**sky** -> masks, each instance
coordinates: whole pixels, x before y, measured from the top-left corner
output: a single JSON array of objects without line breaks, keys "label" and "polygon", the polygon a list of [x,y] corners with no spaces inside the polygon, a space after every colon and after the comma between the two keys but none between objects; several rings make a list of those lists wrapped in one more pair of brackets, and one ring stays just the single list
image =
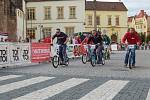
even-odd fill
[{"label": "sky", "polygon": [[[127,7],[128,11],[128,16],[132,16],[138,14],[140,10],[145,10],[146,13],[147,11],[147,13],[150,17],[150,0],[121,0],[125,5]],[[113,2],[117,2],[120,0],[96,0],[99,1],[104,1]],[[89,1],[93,1],[91,0],[86,0]]]}]

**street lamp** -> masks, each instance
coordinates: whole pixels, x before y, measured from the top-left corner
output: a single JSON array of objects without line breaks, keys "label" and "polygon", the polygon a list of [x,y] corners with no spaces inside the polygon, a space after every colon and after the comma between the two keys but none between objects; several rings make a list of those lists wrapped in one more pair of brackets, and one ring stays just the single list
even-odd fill
[{"label": "street lamp", "polygon": [[41,39],[41,33],[43,29],[43,25],[39,25],[40,31],[40,41]]},{"label": "street lamp", "polygon": [[96,12],[96,0],[94,0],[94,29],[97,30],[97,25]]}]

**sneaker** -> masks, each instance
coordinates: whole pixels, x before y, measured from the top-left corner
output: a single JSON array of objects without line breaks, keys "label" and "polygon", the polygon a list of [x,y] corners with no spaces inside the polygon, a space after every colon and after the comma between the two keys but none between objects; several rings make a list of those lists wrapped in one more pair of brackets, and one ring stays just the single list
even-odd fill
[{"label": "sneaker", "polygon": [[131,66],[135,68],[135,64],[131,64],[133,65]]},{"label": "sneaker", "polygon": [[127,64],[126,64],[123,66],[127,68]]},{"label": "sneaker", "polygon": [[133,66],[129,65],[129,68],[132,69],[132,67]]}]

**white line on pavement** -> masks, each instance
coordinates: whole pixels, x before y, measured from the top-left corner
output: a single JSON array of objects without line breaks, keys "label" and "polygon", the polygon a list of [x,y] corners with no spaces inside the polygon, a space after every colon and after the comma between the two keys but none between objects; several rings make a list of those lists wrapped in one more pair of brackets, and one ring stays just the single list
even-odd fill
[{"label": "white line on pavement", "polygon": [[12,90],[18,89],[24,87],[34,84],[39,83],[43,81],[49,80],[55,78],[53,77],[45,77],[39,76],[41,77],[37,77],[29,79],[28,79],[21,81],[15,82],[8,84],[0,86],[0,93],[3,93],[8,92]]},{"label": "white line on pavement", "polygon": [[147,99],[145,100],[150,100],[150,88],[147,96]]},{"label": "white line on pavement", "polygon": [[111,80],[107,82],[100,86],[94,90],[88,93],[88,94],[78,100],[112,100],[115,96],[115,94],[116,96],[119,92],[129,81],[114,80]]},{"label": "white line on pavement", "polygon": [[19,97],[15,99],[12,100],[44,100],[55,95],[60,93],[68,89],[80,84],[89,80],[89,79],[72,78],[72,79],[67,80],[63,82],[53,85],[37,91],[33,92],[23,96]]},{"label": "white line on pavement", "polygon": [[14,78],[21,77],[23,75],[9,75],[5,76],[1,76],[0,78],[0,82],[1,81]]}]

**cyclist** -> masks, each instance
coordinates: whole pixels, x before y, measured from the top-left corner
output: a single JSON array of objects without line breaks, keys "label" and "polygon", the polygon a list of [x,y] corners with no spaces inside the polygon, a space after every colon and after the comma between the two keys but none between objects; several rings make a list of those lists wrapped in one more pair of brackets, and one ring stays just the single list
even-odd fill
[{"label": "cyclist", "polygon": [[106,31],[104,30],[102,35],[103,43],[105,46],[105,59],[110,59],[110,40],[109,36],[106,35]]},{"label": "cyclist", "polygon": [[90,43],[92,41],[95,46],[96,44],[93,54],[94,52],[95,57],[98,53],[98,62],[96,63],[101,64],[102,62],[102,55],[103,45],[102,41],[101,32],[97,32],[96,30],[93,30],[93,32],[92,36],[89,37],[88,43]]},{"label": "cyclist", "polygon": [[[128,63],[129,60],[129,65],[130,69],[132,65],[134,68],[136,62],[135,61],[135,47],[138,43],[138,46],[141,42],[140,38],[138,34],[135,30],[134,28],[130,28],[130,31],[125,34],[122,40],[122,41],[125,45],[126,40],[128,45],[127,49],[127,53],[126,54],[124,64],[125,62],[125,67],[127,67]],[[134,48],[129,48],[130,45],[134,45]],[[130,60],[129,57],[130,51],[132,56],[131,55],[131,59]],[[131,66],[131,61],[132,59],[132,64]]]},{"label": "cyclist", "polygon": [[54,36],[53,34],[52,40],[54,40],[57,36],[57,43],[59,46],[59,56],[61,60],[61,65],[65,64],[66,63],[64,59],[66,55],[66,49],[67,45],[66,45],[69,40],[68,36],[63,32],[60,31],[60,29],[56,29],[56,32]]},{"label": "cyclist", "polygon": [[108,45],[106,46],[110,45],[110,40],[109,35],[108,37],[105,31],[104,31],[102,35],[104,45]]}]

